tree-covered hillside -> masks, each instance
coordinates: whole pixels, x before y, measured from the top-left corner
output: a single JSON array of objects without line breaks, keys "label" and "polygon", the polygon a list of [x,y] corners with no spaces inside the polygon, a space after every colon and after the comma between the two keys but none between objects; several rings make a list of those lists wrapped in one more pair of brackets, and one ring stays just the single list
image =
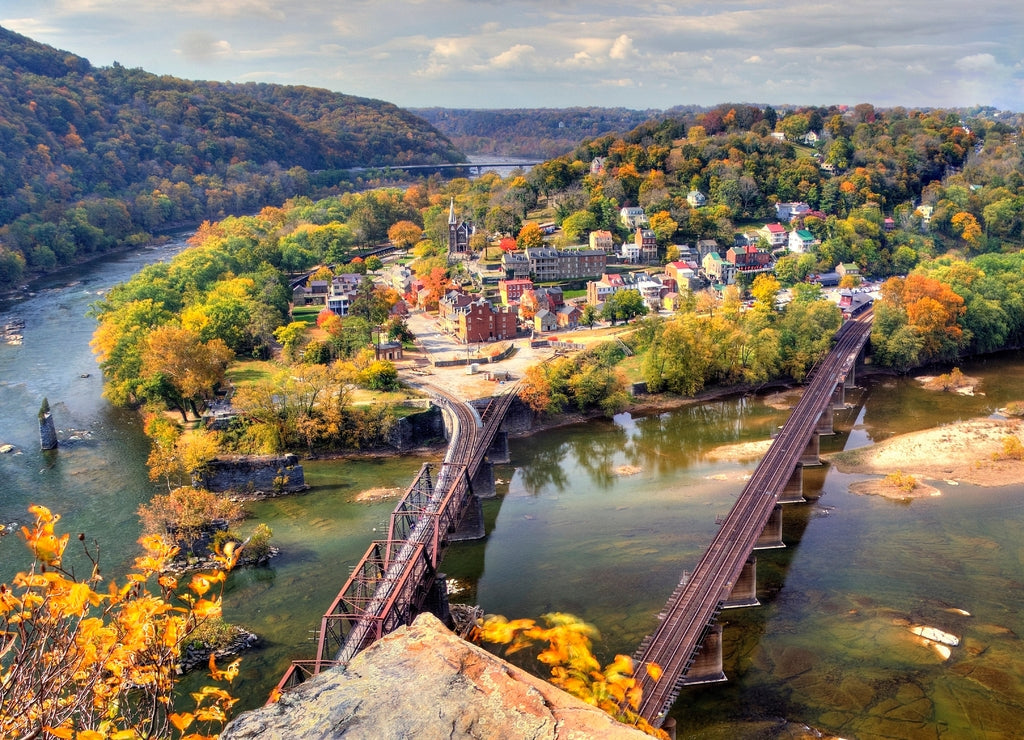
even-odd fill
[{"label": "tree-covered hillside", "polygon": [[617,108],[578,107],[562,109],[462,109],[436,108],[414,109],[414,113],[421,116],[451,139],[462,151],[478,154],[548,158],[560,156],[573,149],[582,141],[613,133],[624,134],[650,119],[663,115],[660,111],[645,111]]},{"label": "tree-covered hillside", "polygon": [[449,141],[423,120],[389,103],[305,87],[189,81],[122,67],[96,68],[88,60],[0,28],[0,289],[20,280],[25,270],[46,270],[159,229],[258,208],[310,190],[308,172],[363,165],[458,162],[464,159]]}]

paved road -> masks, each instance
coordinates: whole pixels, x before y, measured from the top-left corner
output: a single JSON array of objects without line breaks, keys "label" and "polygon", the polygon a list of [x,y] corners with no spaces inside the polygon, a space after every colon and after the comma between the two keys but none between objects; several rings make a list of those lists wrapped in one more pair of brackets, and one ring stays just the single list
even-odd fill
[{"label": "paved road", "polygon": [[[419,364],[414,374],[450,392],[458,394],[463,398],[479,398],[495,394],[499,389],[494,382],[485,379],[484,374],[488,371],[499,373],[508,372],[510,380],[520,380],[528,368],[541,362],[552,355],[551,349],[534,350],[530,348],[528,337],[517,338],[513,343],[516,349],[512,356],[497,363],[491,364],[481,361],[478,374],[468,374],[466,365],[443,368],[432,367],[435,361],[442,360],[467,359],[473,361],[479,349],[481,355],[494,346],[490,344],[470,345],[466,346],[440,330],[436,317],[425,312],[412,312],[406,322],[414,334],[427,362]],[[403,372],[413,373],[412,367],[402,367]]]}]

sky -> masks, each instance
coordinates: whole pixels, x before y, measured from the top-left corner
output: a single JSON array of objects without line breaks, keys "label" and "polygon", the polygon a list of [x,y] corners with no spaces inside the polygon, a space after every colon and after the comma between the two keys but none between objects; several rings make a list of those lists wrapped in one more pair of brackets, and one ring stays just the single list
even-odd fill
[{"label": "sky", "polygon": [[593,106],[643,109],[726,103],[817,105],[871,103],[880,107],[943,107],[985,105],[1024,112],[1024,6],[1020,0],[867,0],[767,2],[752,0],[281,0],[0,0],[0,26],[85,57],[98,66],[120,65],[189,79],[300,84],[389,101],[403,107],[514,108]]}]

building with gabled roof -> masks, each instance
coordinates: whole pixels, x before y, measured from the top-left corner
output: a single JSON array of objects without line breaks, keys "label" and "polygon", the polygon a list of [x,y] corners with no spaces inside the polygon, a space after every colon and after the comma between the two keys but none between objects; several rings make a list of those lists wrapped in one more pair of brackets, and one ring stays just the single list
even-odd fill
[{"label": "building with gabled roof", "polygon": [[450,203],[448,225],[448,258],[462,258],[469,256],[470,252],[469,240],[474,232],[473,226],[467,221],[461,221],[456,218],[454,198],[451,198]]},{"label": "building with gabled roof", "polygon": [[494,307],[486,298],[471,296],[452,290],[439,300],[439,323],[443,331],[468,344],[512,339],[516,336],[518,329],[518,316],[513,307],[507,306]]}]

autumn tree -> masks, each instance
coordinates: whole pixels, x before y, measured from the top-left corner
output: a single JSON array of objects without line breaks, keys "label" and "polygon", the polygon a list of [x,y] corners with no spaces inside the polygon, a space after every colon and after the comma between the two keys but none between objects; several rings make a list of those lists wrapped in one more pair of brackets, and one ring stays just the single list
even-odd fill
[{"label": "autumn tree", "polygon": [[664,246],[668,244],[674,237],[678,229],[678,222],[672,218],[671,214],[667,211],[658,211],[650,215],[649,222],[650,227],[655,233],[658,245]]},{"label": "autumn tree", "polygon": [[193,479],[205,471],[209,463],[220,451],[220,433],[208,430],[193,430],[187,434],[183,433],[181,427],[160,413],[146,413],[143,429],[151,444],[150,452],[147,461],[150,480],[163,480],[169,490],[192,483]]},{"label": "autumn tree", "polygon": [[146,384],[152,393],[172,407],[180,410],[183,422],[187,421],[188,407],[198,418],[199,412],[196,404],[212,397],[215,389],[223,380],[227,365],[234,357],[234,352],[219,338],[203,342],[195,332],[169,324],[154,329],[145,339],[142,354],[142,373],[152,379]]},{"label": "autumn tree", "polygon": [[528,222],[523,225],[518,234],[516,240],[517,244],[520,249],[533,248],[543,246],[544,241],[543,234],[539,225],[534,222]]},{"label": "autumn tree", "polygon": [[422,227],[411,221],[403,220],[392,225],[387,232],[389,241],[397,247],[405,249],[410,248],[419,242],[422,237],[423,231]]},{"label": "autumn tree", "polygon": [[[225,689],[211,686],[192,694],[197,705],[194,711],[173,711],[172,694],[182,647],[198,627],[219,616],[225,574],[234,564],[240,551],[233,545],[214,555],[221,570],[193,575],[180,593],[178,579],[164,572],[176,550],[157,537],[143,537],[139,542],[145,550],[120,584],[103,573],[96,549],[85,546],[77,559],[85,562],[85,577],[74,576],[73,555],[67,551],[69,535],[57,533],[58,517],[42,506],[32,506],[33,523],[20,530],[34,558],[32,566],[0,589],[0,736],[14,738],[166,738],[213,739],[236,701]],[[210,667],[213,680],[230,682],[237,675],[239,660],[219,671],[211,657]]]},{"label": "autumn tree", "polygon": [[423,288],[427,293],[427,299],[424,306],[427,310],[437,310],[439,301],[449,290],[453,289],[454,285],[453,281],[449,277],[446,269],[442,267],[434,267],[429,273],[421,276],[423,284]]},{"label": "autumn tree", "polygon": [[955,360],[968,341],[959,322],[965,312],[964,299],[947,284],[918,273],[913,273],[905,278],[891,278],[882,285],[880,298],[875,304],[875,318],[872,329],[872,342],[881,363],[904,370],[919,364]]}]

